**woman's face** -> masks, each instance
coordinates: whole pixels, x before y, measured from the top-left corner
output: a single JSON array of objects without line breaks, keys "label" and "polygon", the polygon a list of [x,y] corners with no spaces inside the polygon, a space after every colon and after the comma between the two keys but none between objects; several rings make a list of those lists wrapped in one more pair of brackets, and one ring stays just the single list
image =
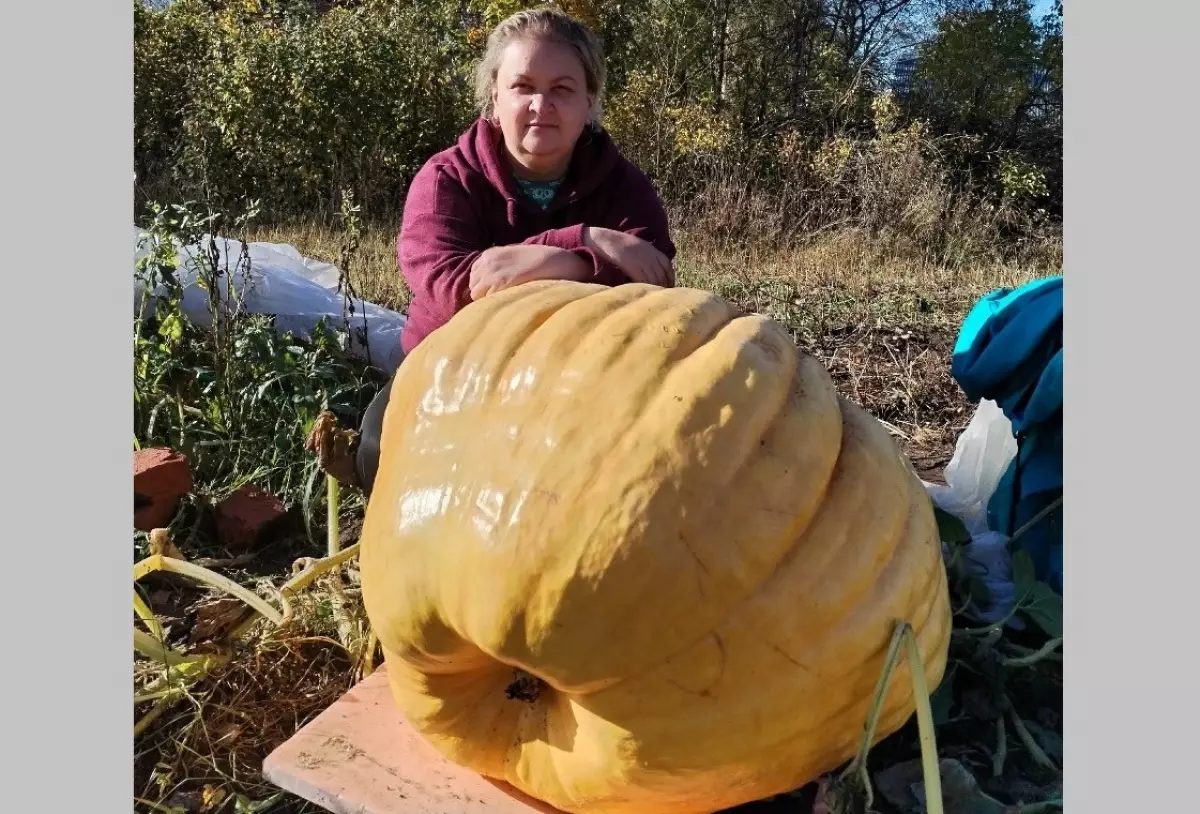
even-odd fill
[{"label": "woman's face", "polygon": [[518,172],[533,179],[556,177],[566,170],[575,144],[587,123],[593,99],[588,92],[583,65],[570,47],[549,40],[517,39],[505,48],[498,69],[493,104],[508,152],[518,164]]}]

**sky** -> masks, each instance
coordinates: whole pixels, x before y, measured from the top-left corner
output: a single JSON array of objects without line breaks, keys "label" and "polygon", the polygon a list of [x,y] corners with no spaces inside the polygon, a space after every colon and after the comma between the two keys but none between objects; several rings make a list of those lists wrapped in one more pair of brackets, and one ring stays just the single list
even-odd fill
[{"label": "sky", "polygon": [[1032,16],[1035,21],[1039,21],[1043,16],[1053,10],[1053,0],[1033,0],[1033,12]]}]

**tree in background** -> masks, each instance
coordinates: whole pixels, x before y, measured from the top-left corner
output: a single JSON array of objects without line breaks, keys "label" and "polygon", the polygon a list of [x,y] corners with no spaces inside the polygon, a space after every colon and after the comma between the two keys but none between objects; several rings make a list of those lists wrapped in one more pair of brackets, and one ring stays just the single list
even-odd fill
[{"label": "tree in background", "polygon": [[1062,119],[1062,3],[1040,23],[1032,20],[1029,0],[958,0],[938,18],[934,35],[919,46],[911,93],[908,98],[908,115],[928,119],[940,133],[963,133],[977,149],[968,155],[974,165],[998,154],[999,177],[1007,194],[1038,198],[1048,194],[1046,174],[1060,177]]},{"label": "tree in background", "polygon": [[[558,5],[589,23],[601,36],[611,66],[605,122],[625,152],[645,168],[673,206],[695,208],[705,201],[723,214],[716,227],[746,228],[729,207],[772,211],[781,234],[829,227],[850,220],[875,230],[927,233],[903,223],[967,218],[962,202],[992,200],[1010,221],[1018,213],[1058,216],[1061,198],[1062,4],[1043,20],[1034,20],[1026,0],[561,0]],[[141,197],[205,196],[223,203],[250,194],[278,217],[334,211],[342,188],[351,188],[367,213],[392,219],[413,173],[431,153],[449,144],[471,117],[470,70],[492,25],[519,9],[539,4],[520,0],[178,0],[156,10],[135,0],[135,144]]]}]

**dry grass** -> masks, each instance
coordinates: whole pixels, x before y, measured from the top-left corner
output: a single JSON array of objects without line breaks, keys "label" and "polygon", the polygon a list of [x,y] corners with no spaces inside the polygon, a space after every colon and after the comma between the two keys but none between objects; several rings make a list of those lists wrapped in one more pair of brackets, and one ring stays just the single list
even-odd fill
[{"label": "dry grass", "polygon": [[[940,327],[954,328],[976,297],[997,286],[1016,284],[1038,276],[1062,272],[1061,240],[1053,237],[1042,240],[1018,261],[988,259],[946,267],[912,253],[882,249],[879,243],[852,231],[831,234],[797,245],[766,249],[738,249],[718,244],[703,226],[680,230],[675,236],[679,251],[676,263],[681,284],[709,288],[742,304],[771,308],[771,297],[764,292],[790,287],[810,293],[804,304],[815,315],[831,319],[852,315],[855,308],[908,314],[921,321],[939,320]],[[395,245],[398,227],[388,223],[366,225],[350,272],[362,297],[402,311],[410,295],[398,270]],[[342,234],[336,226],[312,222],[256,228],[249,239],[292,244],[308,256],[337,264],[342,252]],[[776,310],[771,314],[790,326],[795,313]],[[760,299],[745,299],[754,291]]]},{"label": "dry grass", "polygon": [[236,806],[238,794],[251,803],[277,801],[271,812],[307,810],[300,807],[282,808],[280,792],[261,778],[261,765],[268,754],[352,686],[353,663],[331,640],[303,635],[254,641],[232,661],[203,682],[204,686],[138,740],[135,758],[135,779],[139,799],[161,806],[192,811],[214,810],[229,798]]},{"label": "dry grass", "polygon": [[[349,269],[342,269],[349,272],[359,295],[370,301],[398,310],[403,310],[409,299],[409,292],[399,273],[396,252],[397,225],[365,224],[356,253]],[[291,225],[258,228],[249,235],[250,240],[291,244],[308,257],[340,265],[344,236],[337,227],[313,222]]]},{"label": "dry grass", "polygon": [[[295,619],[287,630],[272,629],[262,620],[248,638],[240,640],[228,663],[209,674],[135,740],[134,773],[137,811],[206,812],[271,812],[275,814],[314,814],[323,810],[285,793],[262,779],[261,768],[266,756],[327,707],[362,677],[365,621],[355,564],[323,577],[293,600]],[[167,643],[178,648],[186,641],[192,653],[227,649],[229,631],[245,618],[244,605],[191,583],[157,574],[143,581],[152,587],[148,600],[167,631]],[[140,659],[135,664],[135,685],[144,686],[163,673],[159,664]],[[242,584],[252,581],[244,571],[217,569]],[[357,523],[343,526],[343,544],[355,542]],[[263,595],[270,596],[287,578],[280,573],[270,589],[260,583]],[[137,715],[144,714],[150,704],[138,704]]]}]

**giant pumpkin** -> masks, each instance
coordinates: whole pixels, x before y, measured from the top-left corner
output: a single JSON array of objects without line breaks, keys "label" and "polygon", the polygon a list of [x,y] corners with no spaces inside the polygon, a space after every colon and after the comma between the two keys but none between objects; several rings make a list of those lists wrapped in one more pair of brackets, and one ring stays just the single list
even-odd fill
[{"label": "giant pumpkin", "polygon": [[[895,621],[912,623],[931,685],[943,676],[950,625],[948,596],[935,519],[920,481],[878,421],[838,395],[821,364],[801,352],[777,322],[740,312],[719,297],[698,290],[539,281],[474,302],[416,348],[395,379],[383,427],[381,459],[363,530],[361,560],[363,601],[382,646],[395,701],[406,718],[446,757],[567,812],[709,812],[796,788],[850,758],[857,747]],[[893,677],[879,723],[879,737],[898,730],[915,708],[906,664]]]}]

